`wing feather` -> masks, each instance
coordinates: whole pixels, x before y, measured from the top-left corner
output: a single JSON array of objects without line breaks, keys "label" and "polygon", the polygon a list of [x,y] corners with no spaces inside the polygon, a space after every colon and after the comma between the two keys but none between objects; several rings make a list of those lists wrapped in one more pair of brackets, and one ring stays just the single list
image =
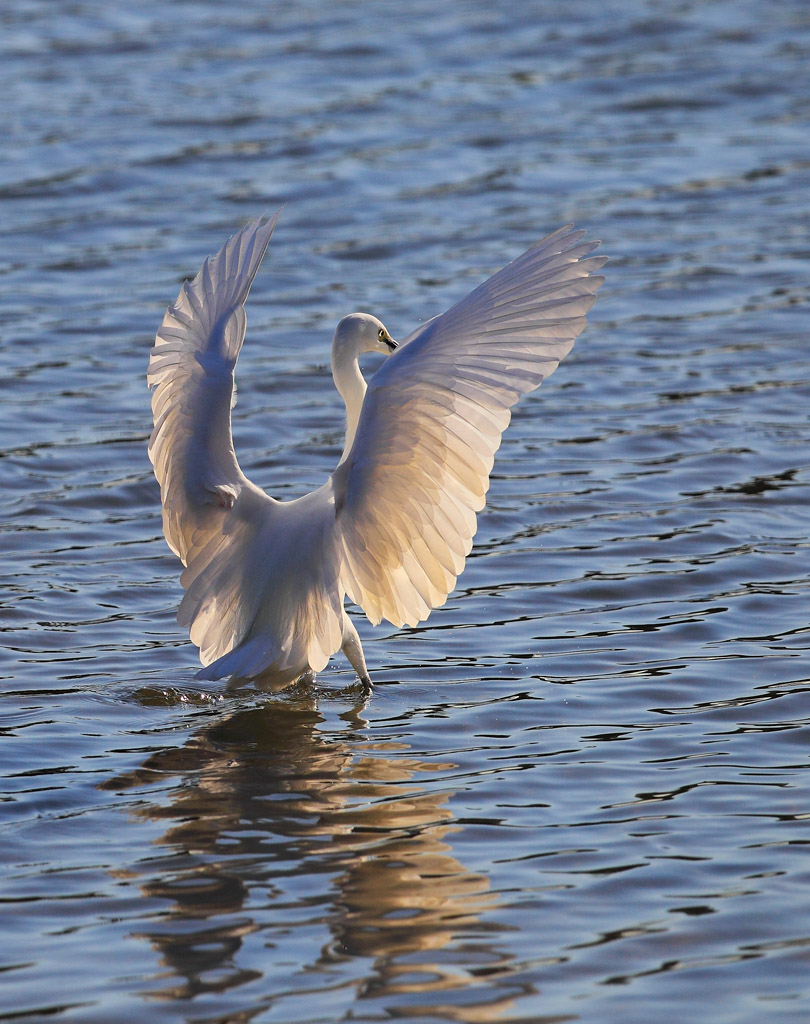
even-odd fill
[{"label": "wing feather", "polygon": [[206,679],[231,674],[252,675],[271,670],[283,684],[310,666],[318,671],[342,642],[342,594],[338,583],[331,484],[295,502],[278,503],[244,477],[235,455],[231,429],[234,370],[245,335],[246,319],[243,306],[275,226],[277,215],[266,221],[254,220],[230,238],[216,256],[206,260],[196,278],[183,284],[175,303],[168,308],[152,349],[148,372],[154,423],[148,451],[161,489],[164,532],[170,546],[186,565],[180,580],[186,591],[178,613],[178,622],[189,627],[191,638],[199,647]]},{"label": "wing feather", "polygon": [[236,233],[213,259],[207,258],[194,280],[183,282],[177,301],[167,309],[151,354],[146,382],[154,389],[152,399],[154,426],[148,449],[161,489],[164,532],[169,545],[186,565],[223,525],[219,506],[232,504],[243,488],[250,485],[236,461],[231,430],[231,409],[234,387],[234,370],[245,332],[246,320],[243,306],[275,226],[277,214],[267,222],[255,221]]},{"label": "wing feather", "polygon": [[476,530],[476,514],[483,507],[495,454],[511,416],[511,405],[550,375],[586,325],[585,317],[604,278],[595,274],[606,258],[590,256],[598,242],[583,242],[584,233],[568,227],[550,234],[439,317],[430,320],[411,335],[370,380],[351,452],[333,475],[343,588],[375,624],[384,618],[399,626],[424,620],[432,608],[444,603],[462,569]]}]

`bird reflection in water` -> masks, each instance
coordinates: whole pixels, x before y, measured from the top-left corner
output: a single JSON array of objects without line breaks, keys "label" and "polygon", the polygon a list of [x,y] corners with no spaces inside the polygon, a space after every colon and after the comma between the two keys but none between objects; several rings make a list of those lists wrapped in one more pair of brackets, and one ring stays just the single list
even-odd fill
[{"label": "bird reflection in water", "polygon": [[[447,801],[453,794],[417,777],[436,776],[456,766],[408,757],[406,746],[396,740],[370,741],[357,711],[346,715],[347,729],[339,734],[321,731],[324,718],[310,697],[300,695],[215,719],[193,735],[183,747],[156,751],[135,771],[108,781],[103,787],[119,791],[142,788],[145,801],[133,812],[145,819],[166,821],[168,827],[158,841],[168,853],[138,863],[122,874],[137,879],[146,897],[173,902],[168,914],[157,904],[149,925],[137,931],[159,950],[172,979],[149,997],[184,1001],[207,993],[234,994],[241,985],[256,1009],[333,990],[345,964],[359,957],[373,961],[362,977],[352,967],[338,986],[351,999],[407,1000],[407,1016],[414,1012],[414,994],[425,993],[432,1011],[448,1019],[484,1021],[499,1018],[516,994],[507,957],[491,944],[502,926],[479,918],[499,905],[486,876],[465,870],[445,839],[456,828]],[[151,786],[173,780],[164,803],[149,796]]]}]

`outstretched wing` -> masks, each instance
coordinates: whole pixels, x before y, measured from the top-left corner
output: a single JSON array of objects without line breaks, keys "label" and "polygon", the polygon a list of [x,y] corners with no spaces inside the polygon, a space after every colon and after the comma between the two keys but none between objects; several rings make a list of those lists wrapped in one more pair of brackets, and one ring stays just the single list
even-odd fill
[{"label": "outstretched wing", "polygon": [[186,593],[178,617],[181,624],[191,626],[191,639],[201,648],[201,659],[206,665],[240,643],[255,616],[264,581],[238,570],[250,561],[250,553],[275,502],[243,475],[234,452],[231,428],[234,369],[245,336],[246,318],[243,306],[275,226],[278,213],[266,222],[254,221],[235,234],[212,259],[207,259],[194,280],[184,282],[176,302],[168,308],[151,352],[147,380],[152,392],[154,426],[148,450],[161,490],[164,532],[169,545],[187,567],[181,578]]},{"label": "outstretched wing", "polygon": [[418,623],[446,599],[463,567],[476,529],[476,513],[483,508],[494,457],[511,416],[510,409],[520,396],[538,387],[572,348],[604,277],[591,275],[607,261],[605,257],[588,257],[598,243],[581,241],[585,233],[566,227],[548,236],[444,313],[416,330],[370,380],[351,453],[334,473],[338,534],[342,560],[341,582],[350,598],[361,606],[374,624],[385,618],[397,625]]},{"label": "outstretched wing", "polygon": [[198,530],[206,524],[211,507],[232,506],[246,482],[235,456],[231,430],[231,410],[234,388],[234,369],[245,336],[246,318],[243,306],[275,226],[278,213],[266,223],[256,220],[232,236],[215,257],[207,259],[194,279],[183,283],[176,302],[168,307],[151,352],[147,376],[148,385],[153,388],[152,403],[154,426],[148,449],[161,490],[164,532],[170,547],[186,564]]}]

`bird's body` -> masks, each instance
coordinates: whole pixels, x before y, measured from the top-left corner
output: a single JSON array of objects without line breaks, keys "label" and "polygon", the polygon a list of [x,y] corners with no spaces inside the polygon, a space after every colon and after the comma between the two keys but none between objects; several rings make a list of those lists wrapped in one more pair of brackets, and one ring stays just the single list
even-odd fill
[{"label": "bird's body", "polygon": [[[277,502],[244,476],[235,457],[231,431],[234,370],[245,332],[244,302],[275,225],[276,218],[246,224],[182,289],[158,331],[148,370],[155,424],[148,448],[161,489],[164,536],[185,567],[180,580],[186,591],[177,617],[200,650],[201,678],[254,678],[274,690],[324,668],[330,656],[341,648],[366,686],[370,684],[358,635],[343,607],[346,594],[376,623],[384,617],[396,625],[417,624],[446,599],[465,563],[488,486],[492,462],[515,401],[550,375],[582,329],[602,277],[590,276],[605,260],[588,255],[597,243],[581,242],[582,233],[563,229],[543,240],[439,317],[425,323],[398,347],[380,321],[367,314],[351,314],[339,322],[332,345],[332,375],[347,408],[347,438],[338,467],[323,486],[295,501]],[[366,350],[393,353],[366,385],[357,358]]]}]

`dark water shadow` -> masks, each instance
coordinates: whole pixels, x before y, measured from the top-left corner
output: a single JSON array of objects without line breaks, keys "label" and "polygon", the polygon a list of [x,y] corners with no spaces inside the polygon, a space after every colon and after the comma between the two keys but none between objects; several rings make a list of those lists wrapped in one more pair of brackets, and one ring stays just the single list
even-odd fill
[{"label": "dark water shadow", "polygon": [[[231,994],[241,986],[249,1002],[239,1011],[249,1015],[298,998],[312,998],[330,986],[355,988],[353,998],[407,1003],[395,1015],[419,1015],[419,993],[425,993],[434,1015],[462,1021],[496,1019],[512,1001],[510,989],[469,992],[473,975],[481,978],[509,973],[508,958],[492,944],[503,925],[480,917],[500,904],[485,875],[466,869],[453,854],[447,838],[456,828],[441,777],[456,766],[415,758],[400,737],[374,739],[360,705],[341,714],[346,729],[327,729],[314,693],[303,691],[222,715],[223,708],[205,709],[213,719],[180,746],[157,749],[136,769],[102,783],[102,788],[142,797],[132,814],[164,826],[154,854],[121,871],[121,877],[135,880],[155,908],[135,933],[154,947],[166,969],[159,985],[144,993],[151,1000],[188,1001],[206,993]],[[155,703],[160,694],[143,691],[143,703]]]}]

